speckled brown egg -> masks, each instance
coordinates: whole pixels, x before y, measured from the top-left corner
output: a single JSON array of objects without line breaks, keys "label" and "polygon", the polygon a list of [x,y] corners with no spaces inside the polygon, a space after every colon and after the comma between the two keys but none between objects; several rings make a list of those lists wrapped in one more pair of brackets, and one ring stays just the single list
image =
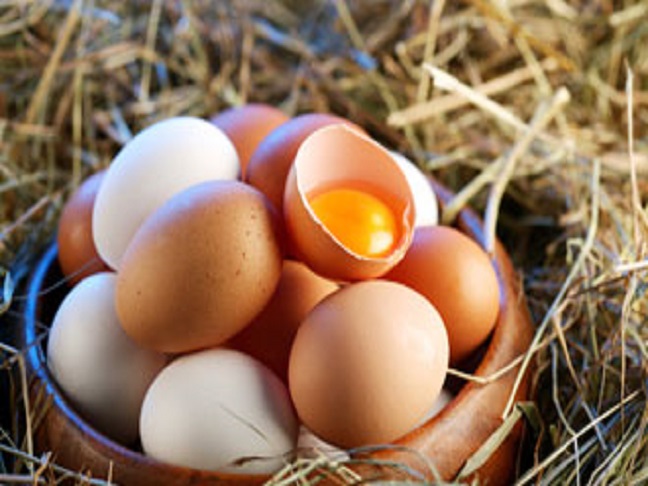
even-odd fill
[{"label": "speckled brown egg", "polygon": [[92,216],[94,204],[98,190],[105,175],[105,171],[101,171],[89,177],[79,186],[66,203],[60,217],[57,236],[58,252],[58,257],[62,272],[67,277],[70,284],[75,284],[84,278],[92,274],[107,270],[107,266],[100,257],[97,252],[92,235]]},{"label": "speckled brown egg", "polygon": [[172,198],[149,217],[136,233],[125,254],[116,288],[116,308],[125,331],[142,346],[164,352],[177,353],[218,345],[232,336],[250,322],[268,303],[279,280],[282,264],[282,244],[271,205],[259,191],[240,182],[232,181],[210,181],[190,187]]}]

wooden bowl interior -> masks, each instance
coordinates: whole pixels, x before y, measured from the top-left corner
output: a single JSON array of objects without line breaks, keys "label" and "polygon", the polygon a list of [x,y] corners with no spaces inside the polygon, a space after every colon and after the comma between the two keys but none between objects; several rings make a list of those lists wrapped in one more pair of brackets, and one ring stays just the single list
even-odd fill
[{"label": "wooden bowl interior", "polygon": [[[35,269],[29,284],[28,297],[24,312],[25,322],[23,337],[31,380],[31,395],[35,409],[47,402],[46,411],[35,425],[35,440],[40,451],[54,451],[53,461],[74,470],[91,471],[93,477],[110,477],[119,484],[155,485],[222,484],[255,484],[264,482],[268,477],[217,473],[174,466],[147,457],[135,448],[127,448],[110,440],[95,430],[71,407],[47,370],[44,345],[47,328],[67,291],[57,261],[57,250],[54,244],[46,252]],[[517,368],[485,386],[471,381],[463,384],[451,403],[432,419],[389,447],[379,450],[355,452],[351,466],[365,477],[401,477],[400,469],[386,466],[395,462],[419,472],[422,478],[434,479],[436,474],[445,479],[453,479],[467,460],[502,423],[502,413],[511,394],[517,373]],[[497,271],[501,289],[500,313],[494,332],[481,351],[479,363],[474,372],[477,376],[488,377],[525,352],[532,338],[533,328],[518,277],[504,249],[498,244],[493,263]],[[506,484],[512,478],[521,430],[514,430],[476,475],[490,484]],[[456,225],[479,243],[484,243],[483,224],[472,210],[463,210]],[[447,203],[452,194],[437,183],[431,182],[441,204]],[[525,379],[516,396],[523,400],[528,392]]]}]

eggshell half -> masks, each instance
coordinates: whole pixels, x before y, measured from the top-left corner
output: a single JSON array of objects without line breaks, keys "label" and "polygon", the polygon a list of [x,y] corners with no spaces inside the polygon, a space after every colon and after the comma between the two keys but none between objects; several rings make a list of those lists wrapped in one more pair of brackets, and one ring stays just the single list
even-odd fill
[{"label": "eggshell half", "polygon": [[[343,125],[335,125],[322,128],[310,135],[300,147],[288,177],[284,199],[284,218],[287,232],[291,245],[290,250],[320,275],[336,280],[353,281],[379,277],[395,265],[405,254],[412,238],[415,216],[413,195],[405,176],[389,152],[367,136]],[[354,253],[347,248],[321,223],[311,208],[308,199],[309,194],[325,188],[350,186],[371,188],[392,211],[399,226],[399,238],[390,253],[381,257],[367,257]]]},{"label": "eggshell half", "polygon": [[206,120],[192,117],[175,117],[154,124],[140,132],[122,148],[110,165],[106,176],[97,195],[93,212],[93,236],[98,253],[111,268],[118,269],[125,251],[137,229],[150,214],[172,196],[192,185],[209,180],[232,180],[238,177],[240,169],[238,158],[233,144],[221,130]]}]

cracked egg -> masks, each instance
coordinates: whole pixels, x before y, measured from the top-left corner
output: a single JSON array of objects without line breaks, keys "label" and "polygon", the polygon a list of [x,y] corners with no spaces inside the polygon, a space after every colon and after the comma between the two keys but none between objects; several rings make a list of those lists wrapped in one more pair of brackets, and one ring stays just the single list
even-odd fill
[{"label": "cracked egg", "polygon": [[343,125],[331,125],[315,131],[300,146],[289,174],[284,195],[284,216],[292,252],[318,274],[337,281],[355,281],[378,277],[384,274],[401,260],[412,240],[415,217],[413,196],[406,178],[388,151],[369,137]]}]

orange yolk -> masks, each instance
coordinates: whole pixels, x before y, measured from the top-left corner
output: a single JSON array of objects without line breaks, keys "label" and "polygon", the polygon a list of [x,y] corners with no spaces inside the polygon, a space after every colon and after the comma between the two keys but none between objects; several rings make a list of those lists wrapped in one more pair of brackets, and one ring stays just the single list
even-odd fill
[{"label": "orange yolk", "polygon": [[310,205],[314,213],[320,221],[346,248],[359,255],[366,257],[382,257],[388,254],[396,244],[398,237],[398,228],[393,211],[380,199],[364,191],[344,188],[324,191],[309,199]]}]

